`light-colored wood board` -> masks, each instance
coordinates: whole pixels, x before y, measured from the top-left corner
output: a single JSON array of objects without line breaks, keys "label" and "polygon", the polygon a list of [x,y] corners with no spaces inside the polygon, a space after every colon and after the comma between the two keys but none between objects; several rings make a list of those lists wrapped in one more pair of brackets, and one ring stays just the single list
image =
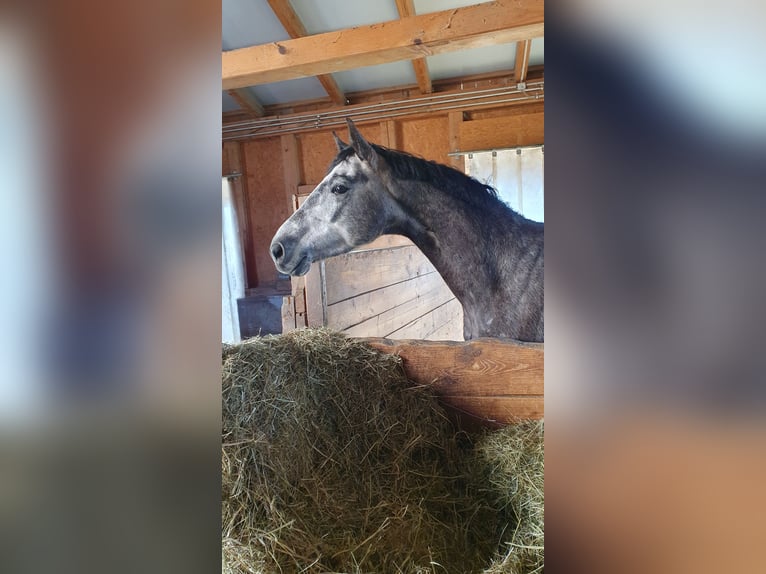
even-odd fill
[{"label": "light-colored wood board", "polygon": [[519,41],[544,36],[544,0],[499,0],[494,2],[420,15],[393,21],[329,32],[301,38],[249,47],[222,53],[222,65],[223,89],[234,89],[252,85],[286,80],[417,58],[446,52]]},{"label": "light-colored wood board", "polygon": [[409,299],[388,310],[344,331],[347,335],[357,337],[386,337],[406,324],[425,314],[430,310],[438,307],[455,297],[442,282],[436,285],[428,284],[423,285],[419,284],[408,293]]},{"label": "light-colored wood board", "polygon": [[282,149],[283,159],[282,163],[283,169],[283,175],[284,193],[287,204],[287,213],[291,214],[295,208],[295,199],[301,180],[301,165],[297,137],[293,134],[282,135],[280,139]]},{"label": "light-colored wood board", "polygon": [[328,305],[394,284],[435,271],[434,267],[421,251],[415,246],[402,247],[353,253],[331,258],[326,261],[326,289]]},{"label": "light-colored wood board", "polygon": [[531,40],[518,41],[516,45],[516,55],[514,73],[514,77],[518,83],[525,82],[527,76],[529,65],[529,60],[531,48]]},{"label": "light-colored wood board", "polygon": [[445,115],[430,118],[410,120],[400,122],[400,150],[433,161],[443,164],[450,165],[449,146],[449,130],[448,119]]},{"label": "light-colored wood board", "polygon": [[364,339],[368,344],[380,351],[400,355],[407,377],[418,383],[430,386],[443,395],[460,396],[544,395],[544,345],[540,343],[524,343],[515,341],[487,338],[463,342],[433,342],[416,340]]},{"label": "light-colored wood board", "polygon": [[[434,90],[428,69],[426,58],[417,58],[412,60],[412,64],[418,85],[421,93],[430,93]],[[398,12],[401,18],[410,17],[416,15],[414,4],[414,0],[396,0],[396,4]]]},{"label": "light-colored wood board", "polygon": [[425,335],[424,339],[429,340],[445,340],[464,341],[463,308],[459,301],[455,297],[446,305],[434,310],[434,326],[432,330]]},{"label": "light-colored wood board", "polygon": [[322,281],[319,263],[313,263],[309,271],[305,276],[305,293],[306,303],[307,325],[314,328],[324,326],[324,307]]},{"label": "light-colored wood board", "polygon": [[[456,319],[460,305],[453,296],[440,305],[429,309],[425,309],[423,314],[412,321],[386,336],[392,339],[432,339],[431,335],[439,330],[446,324]],[[448,289],[445,284],[445,289]]]},{"label": "light-colored wood board", "polygon": [[358,247],[352,250],[351,253],[354,253],[366,251],[386,249],[398,247],[402,247],[414,245],[410,239],[404,236],[398,235],[385,235],[378,238],[372,242]]},{"label": "light-colored wood board", "polygon": [[467,413],[488,422],[503,425],[511,424],[520,420],[538,420],[544,418],[544,399],[543,395],[533,396],[502,396],[498,397],[476,396],[469,397],[465,396],[443,396],[439,397],[444,405],[460,413]]},{"label": "light-colored wood board", "polygon": [[530,145],[544,144],[544,112],[526,115],[515,115],[462,122],[460,126],[460,142],[461,152],[474,151]]},{"label": "light-colored wood board", "polygon": [[[460,137],[460,128],[463,121],[463,112],[459,111],[453,111],[448,114],[448,129],[449,153],[461,152]],[[449,160],[451,167],[464,172],[464,161],[462,156],[450,156]]]},{"label": "light-colored wood board", "polygon": [[295,299],[293,296],[284,296],[283,299],[281,308],[282,328],[282,334],[295,330],[296,326],[294,303]]},{"label": "light-colored wood board", "polygon": [[425,290],[434,285],[438,285],[442,280],[438,273],[432,272],[392,285],[342,301],[333,305],[327,305],[327,325],[340,330],[344,330],[380,314],[409,299],[409,295],[417,289]]}]

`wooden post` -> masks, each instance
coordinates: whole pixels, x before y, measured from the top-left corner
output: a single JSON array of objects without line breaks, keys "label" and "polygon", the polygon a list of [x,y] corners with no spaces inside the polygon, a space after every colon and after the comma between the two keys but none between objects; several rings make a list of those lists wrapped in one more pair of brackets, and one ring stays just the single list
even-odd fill
[{"label": "wooden post", "polygon": [[[448,121],[449,152],[454,153],[462,151],[460,144],[460,131],[463,120],[463,112],[459,111],[449,112]],[[465,171],[464,156],[450,156],[450,164],[452,167],[461,171]]]}]

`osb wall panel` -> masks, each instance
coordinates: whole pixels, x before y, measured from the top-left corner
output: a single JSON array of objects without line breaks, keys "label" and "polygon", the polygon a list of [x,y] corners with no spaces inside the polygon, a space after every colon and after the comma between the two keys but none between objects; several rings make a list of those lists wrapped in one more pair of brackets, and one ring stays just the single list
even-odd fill
[{"label": "osb wall panel", "polygon": [[274,234],[283,221],[289,216],[284,192],[282,151],[279,137],[248,141],[243,145],[244,157],[244,168],[247,175],[247,190],[250,213],[251,234],[253,245],[252,259],[246,262],[248,273],[248,287],[262,286],[272,284],[276,280],[277,272],[269,253],[269,245]]},{"label": "osb wall panel", "polygon": [[434,161],[445,164],[449,164],[449,150],[448,119],[446,115],[438,117],[405,121],[400,123],[400,129],[396,132],[400,150]]},{"label": "osb wall panel", "polygon": [[[315,184],[319,182],[325,177],[328,167],[335,156],[337,149],[332,134],[333,129],[303,133],[298,135],[299,145],[303,172],[305,181],[301,182]],[[358,126],[359,131],[365,138],[374,143],[384,143],[382,137],[381,124],[376,123]],[[340,126],[334,130],[344,142],[349,142],[348,131],[345,126]]]}]

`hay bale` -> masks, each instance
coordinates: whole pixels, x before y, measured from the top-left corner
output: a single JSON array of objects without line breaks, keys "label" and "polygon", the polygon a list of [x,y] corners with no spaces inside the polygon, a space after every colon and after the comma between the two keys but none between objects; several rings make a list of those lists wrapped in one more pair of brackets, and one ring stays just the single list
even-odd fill
[{"label": "hay bale", "polygon": [[399,358],[381,353],[329,330],[300,330],[287,335],[258,338],[223,349],[223,507],[224,571],[232,573],[311,572],[479,572],[498,545],[499,513],[489,507],[465,465],[471,462],[449,420],[426,389],[415,387],[405,378]]},{"label": "hay bale", "polygon": [[489,489],[487,494],[498,509],[506,513],[508,527],[504,535],[500,550],[485,574],[529,574],[542,572],[544,564],[544,423],[540,421],[525,421],[487,434],[477,442],[475,452],[478,467],[483,467]]}]

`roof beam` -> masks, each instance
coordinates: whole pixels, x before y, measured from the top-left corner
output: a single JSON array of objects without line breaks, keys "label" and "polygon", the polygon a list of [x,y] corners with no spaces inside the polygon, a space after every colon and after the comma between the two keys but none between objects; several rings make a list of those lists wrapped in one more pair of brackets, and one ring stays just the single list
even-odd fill
[{"label": "roof beam", "polygon": [[522,83],[526,81],[529,66],[529,62],[531,47],[531,40],[517,41],[516,52],[516,59],[515,64],[514,77],[517,83]]},{"label": "roof beam", "polygon": [[[431,93],[433,88],[428,68],[427,62],[425,58],[416,58],[411,61],[421,93]],[[396,0],[397,9],[401,18],[411,17],[415,15],[414,0]]]},{"label": "roof beam", "polygon": [[[288,0],[268,0],[270,7],[292,39],[309,36],[302,22]],[[329,74],[319,74],[317,78],[334,103],[341,105],[345,105],[346,101],[346,96],[340,88],[334,78]]]},{"label": "roof beam", "polygon": [[409,17],[373,25],[355,27],[301,38],[249,47],[222,53],[223,89],[234,89],[250,85],[287,80],[403,60],[409,60],[424,56],[490,45],[515,42],[544,35],[544,0],[498,0],[493,2]]},{"label": "roof beam", "polygon": [[264,116],[265,114],[264,108],[257,98],[246,89],[242,88],[243,89],[235,89],[227,90],[227,92],[237,103],[240,107],[248,113],[255,116],[260,117]]}]

